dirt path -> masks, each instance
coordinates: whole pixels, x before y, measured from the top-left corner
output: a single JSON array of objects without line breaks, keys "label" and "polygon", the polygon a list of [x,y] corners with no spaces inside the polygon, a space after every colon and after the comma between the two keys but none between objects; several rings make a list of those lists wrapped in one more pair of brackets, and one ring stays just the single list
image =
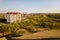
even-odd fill
[{"label": "dirt path", "polygon": [[4,37],[2,38],[0,38],[0,40],[8,40]]},{"label": "dirt path", "polygon": [[44,31],[35,33],[33,34],[21,36],[20,39],[36,39],[47,38],[60,38],[60,30],[47,30],[49,31]]}]

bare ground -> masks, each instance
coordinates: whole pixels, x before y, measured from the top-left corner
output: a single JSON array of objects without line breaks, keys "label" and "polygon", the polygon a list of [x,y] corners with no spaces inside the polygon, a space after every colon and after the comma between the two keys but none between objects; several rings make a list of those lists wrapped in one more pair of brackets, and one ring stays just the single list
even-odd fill
[{"label": "bare ground", "polygon": [[21,36],[20,39],[36,39],[47,38],[60,38],[60,30],[50,30],[46,31],[38,32],[37,33],[26,35]]},{"label": "bare ground", "polygon": [[0,38],[0,40],[8,40],[4,37],[2,38]]}]

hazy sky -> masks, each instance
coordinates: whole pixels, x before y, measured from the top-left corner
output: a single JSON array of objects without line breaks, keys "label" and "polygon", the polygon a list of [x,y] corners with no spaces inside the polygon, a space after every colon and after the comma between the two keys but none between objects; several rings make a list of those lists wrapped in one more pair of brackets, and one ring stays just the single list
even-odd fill
[{"label": "hazy sky", "polygon": [[0,12],[8,12],[12,11],[25,12],[43,12],[48,13],[46,12],[50,13],[49,12],[51,13],[54,12],[58,12],[59,14],[60,10],[60,0],[0,0]]}]

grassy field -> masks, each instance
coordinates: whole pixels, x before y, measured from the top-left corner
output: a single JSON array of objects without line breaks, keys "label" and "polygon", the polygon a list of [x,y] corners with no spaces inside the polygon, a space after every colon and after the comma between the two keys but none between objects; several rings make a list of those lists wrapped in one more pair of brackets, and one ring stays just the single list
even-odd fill
[{"label": "grassy field", "polygon": [[[26,38],[30,39],[34,39],[37,38],[35,39],[48,38],[60,38],[60,14],[42,14],[38,15],[34,15],[30,16],[31,15],[27,16],[27,19],[23,20],[23,21],[9,24],[0,23],[0,33],[3,34],[1,35],[6,37],[7,35],[7,38],[15,37],[16,35],[16,37],[19,36],[19,39],[28,39]],[[4,18],[4,16],[1,16],[1,18]]]}]

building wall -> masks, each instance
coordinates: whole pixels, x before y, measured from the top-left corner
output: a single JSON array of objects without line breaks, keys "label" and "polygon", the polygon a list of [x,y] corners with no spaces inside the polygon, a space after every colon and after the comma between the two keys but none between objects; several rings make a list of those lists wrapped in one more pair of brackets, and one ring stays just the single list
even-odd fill
[{"label": "building wall", "polygon": [[21,14],[17,14],[16,17],[17,22],[20,22],[21,20]]},{"label": "building wall", "polygon": [[21,21],[21,14],[8,14],[6,15],[7,23],[19,22]]},{"label": "building wall", "polygon": [[10,15],[8,14],[6,14],[6,18],[8,23],[10,22]]}]

